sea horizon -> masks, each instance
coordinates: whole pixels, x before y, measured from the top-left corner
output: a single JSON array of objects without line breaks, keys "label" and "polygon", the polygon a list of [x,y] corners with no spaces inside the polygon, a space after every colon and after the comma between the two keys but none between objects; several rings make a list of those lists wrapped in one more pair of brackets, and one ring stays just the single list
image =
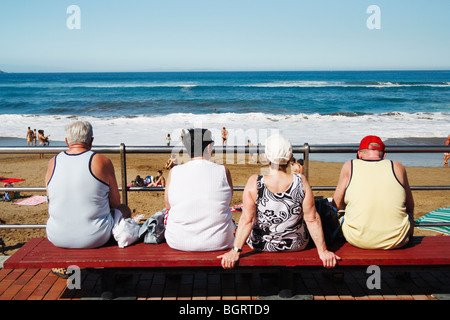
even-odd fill
[{"label": "sea horizon", "polygon": [[297,73],[307,73],[311,72],[315,73],[328,72],[448,72],[450,69],[444,68],[421,68],[413,69],[415,68],[395,69],[382,68],[378,69],[322,69],[324,70],[316,69],[307,70],[309,69],[290,70],[274,69],[260,70],[262,69],[248,70],[238,69],[234,70],[220,69],[189,69],[185,70],[181,69],[172,70],[168,69],[141,71],[126,70],[92,71],[78,71],[74,70],[58,71],[5,71],[4,69],[0,69],[3,74],[93,74],[106,73],[104,74],[119,73],[121,74],[126,73],[217,73],[261,73],[274,72]]}]

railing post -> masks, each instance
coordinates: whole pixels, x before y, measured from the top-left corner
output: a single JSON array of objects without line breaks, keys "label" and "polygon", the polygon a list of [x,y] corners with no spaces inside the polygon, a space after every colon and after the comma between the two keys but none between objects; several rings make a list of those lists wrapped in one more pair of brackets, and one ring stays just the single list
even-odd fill
[{"label": "railing post", "polygon": [[308,143],[305,143],[304,146],[305,151],[304,152],[304,174],[308,181],[309,179],[309,157],[310,147]]},{"label": "railing post", "polygon": [[121,175],[122,195],[122,203],[128,205],[127,191],[127,183],[126,162],[126,148],[124,143],[120,143],[120,155],[121,171]]}]

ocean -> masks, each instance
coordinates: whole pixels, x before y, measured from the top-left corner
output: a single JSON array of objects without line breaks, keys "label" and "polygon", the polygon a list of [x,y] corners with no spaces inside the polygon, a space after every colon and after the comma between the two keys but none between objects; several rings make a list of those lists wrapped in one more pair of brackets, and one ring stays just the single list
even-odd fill
[{"label": "ocean", "polygon": [[[229,132],[229,145],[246,145],[249,139],[255,145],[264,143],[265,138],[272,133],[278,132],[288,137],[294,145],[358,144],[362,137],[371,134],[378,135],[388,144],[443,144],[450,131],[450,71],[326,71],[320,72],[169,72],[115,73],[66,73],[0,74],[0,146],[26,145],[25,138],[27,127],[43,129],[46,135],[50,134],[51,145],[61,145],[64,140],[64,127],[73,120],[88,120],[94,125],[94,145],[118,145],[123,142],[127,145],[165,145],[165,138],[170,133],[172,140],[171,145],[179,145],[181,130],[196,127],[205,127],[212,131],[217,145],[221,145],[220,131],[224,126]],[[442,166],[442,154],[436,154],[426,157],[402,154],[401,159],[417,165]],[[313,155],[312,160],[343,161],[355,155]]]}]

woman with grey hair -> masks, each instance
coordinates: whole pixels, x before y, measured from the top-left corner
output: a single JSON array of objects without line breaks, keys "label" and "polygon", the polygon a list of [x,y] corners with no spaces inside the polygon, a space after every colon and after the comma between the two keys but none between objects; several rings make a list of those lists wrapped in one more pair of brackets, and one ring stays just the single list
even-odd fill
[{"label": "woman with grey hair", "polygon": [[309,234],[317,247],[319,256],[326,268],[334,267],[340,258],[326,248],[320,217],[315,208],[314,197],[310,186],[304,175],[299,173],[295,174],[287,173],[287,168],[292,158],[292,145],[286,138],[280,135],[272,135],[265,142],[265,155],[270,170],[268,175],[254,175],[250,177],[245,187],[243,195],[243,210],[239,223],[233,248],[225,254],[218,256],[222,261],[223,268],[233,268],[246,241],[254,250],[277,252],[303,250],[309,242]]}]

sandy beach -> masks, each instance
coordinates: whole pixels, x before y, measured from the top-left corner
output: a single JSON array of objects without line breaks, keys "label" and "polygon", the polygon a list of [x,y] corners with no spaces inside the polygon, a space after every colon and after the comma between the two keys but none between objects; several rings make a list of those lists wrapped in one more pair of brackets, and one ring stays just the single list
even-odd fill
[{"label": "sandy beach", "polygon": [[[0,155],[0,160],[2,164],[1,176],[11,178],[25,179],[25,181],[16,183],[15,187],[44,187],[44,177],[48,161],[54,155],[46,154],[44,159],[39,159],[39,154],[30,155]],[[45,224],[48,217],[48,205],[45,203],[34,206],[26,206],[13,204],[16,202],[34,195],[45,195],[41,192],[21,192],[20,198],[12,202],[0,202],[0,224]],[[163,168],[168,156],[167,154],[128,154],[127,159],[127,179],[128,185],[138,175],[145,177],[149,175],[156,175],[157,170],[163,170],[165,177],[169,172]],[[156,192],[141,191],[128,193],[128,204],[136,216],[142,214],[147,218],[164,208],[164,192]],[[450,180],[450,168],[407,167],[408,178],[411,186],[436,185],[447,185]],[[433,210],[449,205],[450,191],[413,191],[415,203],[415,219]],[[312,186],[336,186],[342,163],[332,163],[315,161],[310,164],[309,181]],[[11,255],[26,242],[32,238],[45,236],[45,229],[0,229],[0,235],[6,244],[5,255]],[[230,169],[234,186],[244,186],[248,178],[253,174],[259,174],[264,171],[265,165],[261,164],[248,163],[247,157],[245,163],[224,163]],[[106,154],[115,163],[116,175],[120,186],[120,169],[119,156],[115,154]],[[235,190],[231,206],[242,204],[242,192]],[[334,191],[315,191],[314,196],[332,197]],[[433,232],[416,229],[414,235],[437,235]],[[235,213],[235,221],[239,220],[240,213]],[[215,162],[220,161],[216,157]]]}]

